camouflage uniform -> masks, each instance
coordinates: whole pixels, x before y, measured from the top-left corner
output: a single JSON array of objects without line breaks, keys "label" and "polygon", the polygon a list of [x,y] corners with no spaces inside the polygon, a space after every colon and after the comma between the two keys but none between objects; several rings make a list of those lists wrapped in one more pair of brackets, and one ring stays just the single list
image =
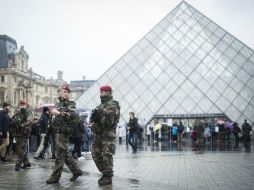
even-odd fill
[{"label": "camouflage uniform", "polygon": [[57,108],[59,112],[64,112],[64,114],[55,116],[52,121],[52,127],[53,131],[58,134],[56,134],[57,152],[55,164],[55,168],[51,176],[46,182],[49,184],[54,183],[58,183],[59,180],[61,176],[64,164],[65,163],[71,171],[73,173],[73,177],[69,179],[72,181],[76,180],[76,178],[82,175],[82,171],[78,168],[77,164],[72,156],[70,152],[68,152],[68,148],[69,138],[72,133],[73,129],[73,126],[76,125],[79,120],[78,116],[75,112],[75,106],[76,106],[75,102],[59,98],[59,103],[56,104],[56,108]]},{"label": "camouflage uniform", "polygon": [[205,125],[204,121],[202,119],[198,119],[194,122],[194,126],[193,131],[194,129],[197,133],[197,136],[198,144],[203,144],[204,131]]},{"label": "camouflage uniform", "polygon": [[92,156],[95,163],[99,171],[103,174],[102,178],[98,181],[101,186],[100,181],[105,176],[109,177],[111,181],[111,177],[115,174],[113,174],[113,156],[115,153],[115,143],[114,145],[116,135],[115,128],[118,122],[120,113],[120,108],[118,102],[114,101],[112,95],[108,95],[107,100],[103,103],[102,103],[95,109],[97,113],[92,115],[91,119],[93,122],[94,142],[92,146]]},{"label": "camouflage uniform", "polygon": [[[21,168],[31,167],[30,161],[29,161],[27,153],[27,140],[29,136],[31,131],[32,123],[33,116],[31,111],[30,111],[26,108],[21,108],[20,110],[16,110],[12,119],[12,126],[11,126],[14,130],[14,135],[16,140],[17,150],[18,160],[17,158],[15,169],[17,171]],[[23,166],[21,166],[22,164],[23,162]]]}]

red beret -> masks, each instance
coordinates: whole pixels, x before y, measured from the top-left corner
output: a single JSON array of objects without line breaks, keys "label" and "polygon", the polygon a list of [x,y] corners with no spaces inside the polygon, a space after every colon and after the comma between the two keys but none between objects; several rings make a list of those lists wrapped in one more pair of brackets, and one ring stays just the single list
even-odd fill
[{"label": "red beret", "polygon": [[63,89],[69,92],[70,94],[70,88],[68,84],[63,84],[62,89]]},{"label": "red beret", "polygon": [[100,91],[112,91],[112,90],[111,86],[101,86],[100,89]]},{"label": "red beret", "polygon": [[26,102],[24,100],[20,100],[19,103],[19,105],[26,105]]}]

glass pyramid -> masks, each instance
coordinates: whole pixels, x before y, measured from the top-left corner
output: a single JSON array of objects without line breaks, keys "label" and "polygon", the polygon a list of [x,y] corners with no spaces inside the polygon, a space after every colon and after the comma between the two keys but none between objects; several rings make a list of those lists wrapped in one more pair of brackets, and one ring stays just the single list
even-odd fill
[{"label": "glass pyramid", "polygon": [[99,96],[99,86],[104,85],[111,85],[114,91],[113,92],[114,99],[120,102],[121,108],[121,120],[128,121],[128,113],[133,110],[139,118],[144,118],[147,122],[157,114],[201,114],[206,113],[211,114],[215,113],[224,114],[233,121],[242,123],[245,118],[254,123],[254,57],[253,50],[244,44],[208,18],[187,3],[183,1],[148,33],[100,77],[77,101],[77,107],[92,109],[100,103]]}]

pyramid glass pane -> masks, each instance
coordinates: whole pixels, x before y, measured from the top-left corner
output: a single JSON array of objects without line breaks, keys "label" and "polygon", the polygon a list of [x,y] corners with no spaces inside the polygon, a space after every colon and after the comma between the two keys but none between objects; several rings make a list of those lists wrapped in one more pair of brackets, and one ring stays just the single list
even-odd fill
[{"label": "pyramid glass pane", "polygon": [[77,101],[78,107],[83,107],[91,109],[97,106],[99,102],[99,86],[104,85],[111,85],[113,89],[113,96],[121,104],[121,119],[128,122],[128,113],[133,110],[138,117],[150,121],[156,114],[189,114],[218,113],[227,115],[232,121],[236,121],[241,123],[242,118],[254,121],[254,51],[244,44],[190,5],[183,1],[170,13],[164,18],[98,79],[96,83],[89,88]]}]

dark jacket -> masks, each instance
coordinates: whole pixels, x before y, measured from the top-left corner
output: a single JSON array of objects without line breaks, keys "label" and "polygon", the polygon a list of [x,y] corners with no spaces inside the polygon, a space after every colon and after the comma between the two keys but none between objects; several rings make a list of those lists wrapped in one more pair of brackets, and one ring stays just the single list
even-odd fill
[{"label": "dark jacket", "polygon": [[130,127],[129,132],[131,132],[136,133],[138,130],[138,118],[134,117],[132,120],[130,117],[128,125]]},{"label": "dark jacket", "polygon": [[177,130],[178,134],[182,133],[184,131],[184,127],[181,123],[179,126],[178,124]]},{"label": "dark jacket", "polygon": [[39,135],[39,123],[37,122],[32,124],[32,128],[31,135]]},{"label": "dark jacket", "polygon": [[250,131],[252,130],[250,124],[246,122],[247,123],[243,123],[242,128],[243,135],[250,135]]},{"label": "dark jacket", "polygon": [[9,132],[10,120],[9,116],[7,112],[8,111],[2,110],[0,112],[0,129],[1,127],[0,131],[2,131],[2,138],[6,138],[7,136],[7,132]]},{"label": "dark jacket", "polygon": [[40,133],[46,133],[46,131],[50,117],[48,114],[44,113],[41,115],[41,117],[39,121],[39,125]]},{"label": "dark jacket", "polygon": [[72,137],[75,138],[82,138],[85,131],[84,127],[83,122],[79,121],[81,122],[77,122],[79,123],[77,124],[73,127],[73,133]]}]

